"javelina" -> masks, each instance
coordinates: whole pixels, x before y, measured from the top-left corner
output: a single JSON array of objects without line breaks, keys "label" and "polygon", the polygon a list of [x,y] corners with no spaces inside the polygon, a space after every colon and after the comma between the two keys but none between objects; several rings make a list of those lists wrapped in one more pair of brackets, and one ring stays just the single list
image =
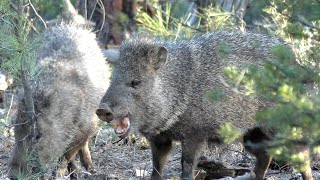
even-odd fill
[{"label": "javelina", "polygon": [[[271,48],[275,45],[282,45],[281,41],[275,38],[260,34],[250,33],[244,33],[236,31],[218,31],[218,32],[202,35],[186,41],[166,42],[156,38],[138,36],[123,42],[120,47],[119,57],[116,61],[111,83],[96,112],[100,119],[108,122],[112,121],[116,125],[115,129],[119,136],[124,136],[131,126],[137,128],[150,142],[153,158],[153,166],[152,179],[160,179],[167,155],[171,149],[173,140],[181,141],[182,149],[182,179],[194,179],[194,169],[197,165],[197,160],[200,153],[207,141],[219,143],[221,139],[217,131],[222,123],[229,122],[244,131],[254,127],[254,115],[256,111],[265,106],[265,103],[256,98],[247,98],[238,94],[228,83],[224,77],[224,68],[228,66],[246,67],[250,64],[262,65],[265,59],[272,57]],[[257,156],[256,179],[263,179],[271,158],[262,150],[250,150]],[[249,131],[244,141],[269,139],[268,131],[264,132],[260,127]],[[211,101],[207,95],[209,90],[218,90],[223,92],[224,96],[219,100]]]},{"label": "javelina", "polygon": [[[61,162],[60,174],[63,175],[67,165],[72,171],[76,168],[73,161],[79,151],[80,159],[87,170],[93,170],[93,168],[88,143],[89,138],[94,134],[97,129],[99,120],[95,114],[95,110],[98,106],[101,99],[107,88],[110,75],[103,55],[95,39],[95,34],[83,28],[72,25],[63,24],[47,30],[39,37],[42,43],[37,52],[37,66],[39,72],[32,84],[36,121],[37,140],[35,146],[35,151],[39,159],[40,164],[44,167],[49,167],[56,163],[59,158]],[[19,105],[18,117],[15,121],[15,136],[16,144],[12,160],[9,166],[10,171],[8,176],[16,177],[24,173],[28,173],[30,167],[25,153],[27,148],[24,139],[30,132],[30,127],[26,125],[25,113],[23,112],[26,106],[25,99],[21,98]]]}]

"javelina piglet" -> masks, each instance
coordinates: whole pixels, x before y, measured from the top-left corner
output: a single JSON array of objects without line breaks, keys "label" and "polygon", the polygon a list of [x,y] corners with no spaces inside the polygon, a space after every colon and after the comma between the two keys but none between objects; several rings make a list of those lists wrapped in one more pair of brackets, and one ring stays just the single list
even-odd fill
[{"label": "javelina piglet", "polygon": [[[236,66],[240,68],[244,68],[251,64],[261,66],[265,60],[272,57],[271,49],[274,45],[283,45],[279,39],[262,34],[250,33],[245,33],[237,31],[219,31],[212,33],[201,35],[185,41],[167,42],[157,38],[137,36],[127,40],[121,44],[119,52],[112,77],[111,83],[96,112],[100,119],[115,124],[115,131],[120,136],[126,135],[131,126],[139,130],[150,142],[153,159],[153,168],[151,179],[160,179],[167,156],[172,146],[172,141],[180,141],[182,148],[182,179],[194,179],[194,169],[197,165],[198,156],[209,140],[218,144],[222,141],[218,133],[218,129],[223,123],[230,122],[236,127],[244,131],[254,127],[255,122],[254,115],[261,108],[267,104],[256,98],[242,96],[230,86],[230,82],[224,77],[224,68],[230,66]],[[262,150],[251,150],[257,157],[255,173],[252,178],[263,180],[271,158]],[[249,131],[245,138],[246,142],[268,139],[269,135],[259,128]],[[220,91],[223,96],[219,99],[212,101],[207,95],[209,91]]]},{"label": "javelina piglet", "polygon": [[[32,82],[31,87],[33,94],[35,113],[36,125],[35,129],[37,137],[32,139],[37,139],[34,145],[34,149],[39,162],[43,169],[57,166],[58,159],[60,159],[60,164],[58,169],[59,176],[63,176],[68,165],[70,173],[76,170],[74,159],[78,152],[82,163],[87,170],[93,171],[93,167],[88,144],[89,138],[97,131],[99,120],[95,113],[100,101],[108,86],[110,74],[104,57],[95,38],[95,34],[84,28],[69,24],[63,24],[51,28],[47,30],[38,37],[41,42],[37,51],[37,60],[36,67],[39,72]],[[9,167],[9,176],[15,178],[22,177],[23,174],[30,173],[30,169],[33,165],[30,162],[30,155],[25,155],[30,144],[27,140],[33,127],[28,123],[24,112],[26,105],[25,97],[21,95],[17,117],[15,121],[15,147]]]}]

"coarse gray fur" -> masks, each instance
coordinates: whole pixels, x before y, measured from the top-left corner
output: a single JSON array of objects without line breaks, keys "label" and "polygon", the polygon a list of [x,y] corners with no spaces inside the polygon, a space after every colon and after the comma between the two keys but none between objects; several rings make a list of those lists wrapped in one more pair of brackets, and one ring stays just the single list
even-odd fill
[{"label": "coarse gray fur", "polygon": [[[96,41],[95,34],[84,28],[69,24],[63,24],[50,28],[40,35],[41,44],[37,52],[37,68],[40,73],[32,83],[38,138],[35,148],[40,162],[43,167],[50,167],[55,166],[59,157],[63,167],[60,172],[60,175],[64,175],[64,170],[69,162],[71,166],[75,166],[73,161],[75,156],[79,150],[81,160],[85,162],[84,166],[89,170],[93,169],[87,140],[94,134],[98,127],[98,119],[94,112],[98,105],[109,84],[110,73],[101,50]],[[16,146],[10,166],[10,176],[17,176],[23,172],[26,173],[27,167],[25,157],[20,153],[23,153],[23,146],[20,142],[26,132],[23,126],[15,126]],[[24,105],[24,99],[22,98],[19,105],[18,115],[15,123],[18,124],[25,121],[23,113]]]},{"label": "coarse gray fur", "polygon": [[[192,38],[188,40],[173,42],[168,42],[155,38],[143,36],[137,36],[125,41],[121,44],[119,57],[115,65],[110,87],[101,101],[99,109],[104,109],[106,114],[96,111],[101,119],[110,121],[114,118],[129,116],[133,128],[137,128],[150,142],[153,155],[153,166],[152,179],[161,179],[158,172],[162,172],[166,157],[171,148],[173,140],[181,141],[182,147],[182,178],[189,179],[194,179],[193,171],[197,164],[197,158],[208,140],[215,142],[221,142],[218,132],[219,126],[226,122],[230,122],[245,132],[254,126],[254,114],[259,108],[266,107],[265,103],[256,98],[241,96],[224,76],[224,68],[228,66],[235,66],[244,68],[251,64],[262,65],[266,59],[270,59],[272,55],[271,50],[273,46],[284,44],[277,38],[262,34],[236,31],[217,31]],[[220,90],[225,95],[220,99],[212,101],[207,95],[212,90]]]}]

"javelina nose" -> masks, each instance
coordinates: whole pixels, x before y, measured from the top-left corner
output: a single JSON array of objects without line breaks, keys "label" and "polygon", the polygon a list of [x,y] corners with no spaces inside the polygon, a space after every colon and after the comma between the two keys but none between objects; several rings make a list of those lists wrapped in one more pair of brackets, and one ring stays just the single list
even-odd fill
[{"label": "javelina nose", "polygon": [[110,108],[105,104],[101,104],[99,108],[96,111],[96,113],[99,119],[103,121],[109,122],[113,120],[113,118],[114,118]]}]

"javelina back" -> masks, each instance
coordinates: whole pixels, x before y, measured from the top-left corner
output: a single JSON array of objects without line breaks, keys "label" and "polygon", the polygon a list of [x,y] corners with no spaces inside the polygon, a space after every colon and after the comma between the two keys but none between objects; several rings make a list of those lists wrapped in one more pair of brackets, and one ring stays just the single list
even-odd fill
[{"label": "javelina back", "polygon": [[[167,155],[171,148],[173,140],[181,141],[182,149],[182,179],[194,179],[194,169],[197,165],[198,156],[208,140],[218,143],[222,142],[218,132],[219,126],[226,122],[230,122],[244,132],[253,127],[255,121],[254,114],[260,108],[264,107],[265,103],[255,98],[244,97],[240,95],[230,87],[224,75],[224,68],[228,66],[246,67],[251,64],[262,65],[265,60],[272,57],[271,47],[282,44],[279,39],[260,34],[250,33],[244,33],[236,31],[220,31],[199,36],[186,41],[168,42],[149,37],[135,37],[126,41],[121,44],[118,60],[116,61],[111,83],[96,112],[100,119],[116,124],[115,129],[119,136],[125,135],[131,126],[135,127],[150,141],[153,157],[153,168],[151,179],[161,179],[161,175]],[[263,179],[271,158],[263,151],[252,151],[256,155],[262,154],[257,158],[256,179]],[[270,137],[258,128],[248,132],[245,141],[257,139],[262,140]],[[207,94],[210,90],[222,92],[223,96],[215,101],[211,101]],[[254,135],[261,135],[255,138]]]},{"label": "javelina back", "polygon": [[[39,68],[39,73],[32,85],[36,119],[37,141],[35,145],[35,149],[41,165],[49,167],[56,163],[59,157],[62,164],[60,174],[63,175],[68,162],[72,172],[76,168],[74,162],[75,155],[79,152],[82,163],[87,170],[93,170],[91,158],[88,146],[88,140],[98,128],[98,119],[95,114],[95,110],[99,104],[101,98],[108,87],[110,74],[102,53],[95,39],[95,34],[86,29],[70,25],[63,24],[52,28],[45,31],[40,37],[42,43],[40,47],[37,51],[37,68]],[[26,148],[23,142],[23,138],[30,132],[26,125],[22,123],[26,121],[23,111],[25,107],[25,99],[21,98],[19,105],[19,109],[17,118],[15,122],[15,133],[16,145],[13,155],[12,161],[9,166],[10,169],[9,176],[17,177],[20,173],[27,173],[28,169],[27,159],[24,154]]]}]

